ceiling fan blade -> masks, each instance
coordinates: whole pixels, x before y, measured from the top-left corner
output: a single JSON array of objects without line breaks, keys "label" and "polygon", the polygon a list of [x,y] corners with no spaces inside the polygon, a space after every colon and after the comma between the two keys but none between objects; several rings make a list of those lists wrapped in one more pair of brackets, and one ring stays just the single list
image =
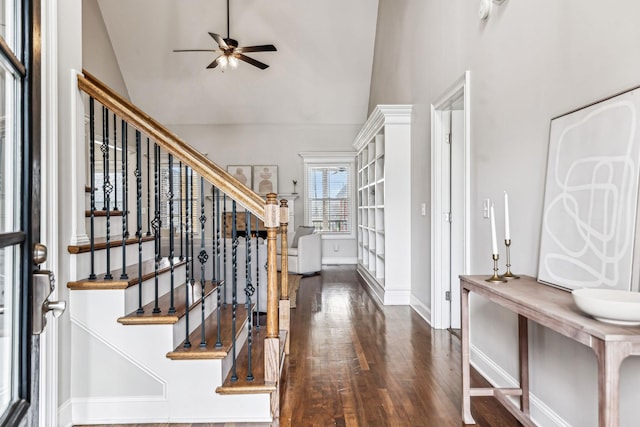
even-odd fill
[{"label": "ceiling fan blade", "polygon": [[269,67],[270,66],[266,64],[249,57],[242,54],[238,53],[233,56],[241,60],[257,67],[263,70]]},{"label": "ceiling fan blade", "polygon": [[238,48],[242,52],[258,52],[273,51],[277,51],[276,47],[274,45],[270,44],[268,45],[264,45],[250,46]]},{"label": "ceiling fan blade", "polygon": [[221,49],[229,49],[229,47],[222,37],[219,35],[215,33],[209,32],[209,34],[217,43]]},{"label": "ceiling fan blade", "polygon": [[221,55],[217,57],[216,57],[213,62],[206,67],[207,69],[211,69],[215,68],[219,65],[218,60],[222,55]]},{"label": "ceiling fan blade", "polygon": [[173,52],[217,52],[220,50],[216,49],[174,49]]}]

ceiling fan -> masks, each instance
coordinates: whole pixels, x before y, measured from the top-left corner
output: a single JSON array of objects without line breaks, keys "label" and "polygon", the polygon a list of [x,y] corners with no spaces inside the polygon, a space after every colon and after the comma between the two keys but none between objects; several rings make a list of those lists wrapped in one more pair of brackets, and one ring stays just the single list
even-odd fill
[{"label": "ceiling fan", "polygon": [[218,45],[219,49],[176,49],[172,52],[222,52],[217,58],[206,67],[210,70],[219,66],[223,71],[229,67],[234,68],[238,67],[238,60],[248,63],[263,70],[270,66],[243,54],[246,53],[255,52],[278,51],[273,44],[252,46],[240,47],[237,40],[230,38],[229,33],[229,0],[227,0],[227,37],[223,38],[218,34],[210,32],[208,34],[215,40]]}]

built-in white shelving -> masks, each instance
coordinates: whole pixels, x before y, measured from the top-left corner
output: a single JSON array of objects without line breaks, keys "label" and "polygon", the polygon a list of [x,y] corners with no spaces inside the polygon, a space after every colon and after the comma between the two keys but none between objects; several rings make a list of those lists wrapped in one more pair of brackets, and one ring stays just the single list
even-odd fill
[{"label": "built-in white shelving", "polygon": [[353,143],[358,152],[356,160],[357,177],[358,271],[375,295],[384,304],[409,304],[411,284],[411,241],[410,237],[411,223],[410,209],[411,201],[410,187],[411,169],[411,105],[379,105],[374,110]]}]

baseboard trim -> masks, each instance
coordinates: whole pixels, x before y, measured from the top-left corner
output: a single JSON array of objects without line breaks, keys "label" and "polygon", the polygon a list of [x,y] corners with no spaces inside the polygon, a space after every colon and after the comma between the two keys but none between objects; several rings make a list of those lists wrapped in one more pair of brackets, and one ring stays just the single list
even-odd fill
[{"label": "baseboard trim", "polygon": [[[511,387],[518,387],[518,381],[497,364],[483,352],[473,345],[470,345],[470,357],[471,365],[490,383],[494,386]],[[536,425],[554,427],[570,427],[572,426],[556,413],[532,393],[530,393],[530,402],[532,418]]]},{"label": "baseboard trim", "polygon": [[[76,398],[72,398],[72,418],[74,423],[107,424],[111,424],[120,422],[133,423],[163,423],[170,419],[170,412],[167,398],[150,397]],[[139,414],[145,414],[143,417]]]},{"label": "baseboard trim", "polygon": [[353,265],[357,264],[357,257],[323,257],[321,263],[322,261],[322,265]]},{"label": "baseboard trim", "polygon": [[410,305],[418,315],[424,319],[429,326],[431,326],[431,308],[426,305],[421,301],[413,294],[411,294],[410,299]]},{"label": "baseboard trim", "polygon": [[362,279],[362,280],[367,287],[371,295],[380,305],[384,305],[384,289],[371,275],[366,269],[362,267],[358,264],[356,270]]},{"label": "baseboard trim", "polygon": [[410,290],[402,290],[384,289],[384,305],[410,305]]}]

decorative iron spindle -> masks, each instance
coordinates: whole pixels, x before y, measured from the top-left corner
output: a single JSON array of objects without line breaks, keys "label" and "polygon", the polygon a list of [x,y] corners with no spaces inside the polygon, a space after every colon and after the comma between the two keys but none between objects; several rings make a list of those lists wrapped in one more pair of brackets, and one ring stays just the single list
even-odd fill
[{"label": "decorative iron spindle", "polygon": [[253,381],[254,377],[252,371],[252,333],[253,311],[251,302],[251,298],[255,291],[255,289],[252,285],[251,270],[251,214],[247,209],[245,212],[246,236],[246,260],[245,264],[246,282],[245,292],[248,318],[248,367],[246,380]]},{"label": "decorative iron spindle", "polygon": [[208,255],[205,249],[205,225],[206,221],[205,210],[204,185],[204,178],[200,177],[200,194],[201,214],[200,218],[201,232],[201,249],[198,258],[201,265],[201,288],[202,292],[201,299],[201,340],[200,347],[202,348],[206,347],[205,320],[205,285],[206,281],[205,272],[205,265],[208,259]]},{"label": "decorative iron spindle", "polygon": [[103,143],[101,149],[103,150],[104,170],[104,183],[103,185],[105,197],[106,223],[106,272],[104,276],[104,280],[111,280],[113,277],[111,273],[110,258],[111,241],[110,240],[110,201],[111,193],[113,190],[113,186],[110,181],[109,170],[109,131],[108,127],[109,119],[108,111],[103,105]]},{"label": "decorative iron spindle", "polygon": [[[261,312],[260,307],[260,275],[259,242],[259,219],[256,215],[255,221],[256,235],[256,253],[255,257],[256,259],[255,266],[256,264],[256,285],[255,287],[257,292],[256,295],[256,312],[259,317]],[[259,330],[260,328],[260,322],[258,317],[258,321],[256,323],[256,329]]]},{"label": "decorative iron spindle", "polygon": [[223,307],[227,307],[227,286],[228,282],[227,271],[227,246],[226,241],[227,237],[227,217],[226,213],[227,209],[226,200],[226,195],[227,194],[223,193],[223,202],[224,212],[222,213],[223,217],[223,233],[225,233],[225,237],[223,247],[223,293]]},{"label": "decorative iron spindle", "polygon": [[183,186],[183,172],[182,163],[180,160],[179,165],[179,192],[180,196],[178,200],[179,202],[179,217],[180,237],[179,242],[180,240],[180,254],[179,258],[181,261],[184,259],[183,244],[183,237],[184,239],[183,232],[184,227],[183,220],[183,197],[186,192]]},{"label": "decorative iron spindle", "polygon": [[[221,240],[220,237],[220,219],[221,214],[220,207],[220,199],[219,188],[213,187],[214,207],[214,211],[213,216],[215,224],[215,255],[214,259],[215,271],[215,279],[219,282],[221,277],[220,268],[221,268],[220,261],[221,254],[220,247]],[[222,347],[221,334],[221,292],[223,288],[218,283],[217,294],[217,331],[216,348]]]},{"label": "decorative iron spindle", "polygon": [[190,240],[190,248],[191,252],[187,252],[189,258],[188,262],[190,262],[192,266],[191,284],[193,289],[195,282],[195,268],[194,245],[194,234],[195,222],[193,218],[194,213],[195,213],[194,209],[193,178],[193,170],[189,167],[189,172],[190,176],[189,181],[189,195],[191,206],[191,213],[192,217],[191,222],[192,225],[190,231],[187,236]]},{"label": "decorative iron spindle", "polygon": [[124,225],[125,235],[128,239],[130,235],[129,230],[129,224],[128,220],[129,212],[129,188],[128,181],[129,183],[128,156],[128,123],[123,120],[123,135],[124,141],[123,146],[124,166],[125,172],[123,173],[124,183],[123,182],[124,188],[123,193],[124,197],[123,202],[123,218],[125,226]]},{"label": "decorative iron spindle", "polygon": [[151,156],[150,149],[150,140],[147,136],[146,152],[147,151],[147,199],[147,231],[146,235],[151,237],[151,204],[150,199],[151,195],[150,176],[151,172],[150,171],[150,160]]},{"label": "decorative iron spindle", "polygon": [[145,313],[142,304],[142,253],[142,227],[143,229],[142,220],[142,160],[141,139],[141,132],[136,129],[136,168],[134,174],[136,178],[136,215],[137,219],[136,230],[136,234],[138,245],[138,305],[137,314]]},{"label": "decorative iron spindle", "polygon": [[90,272],[89,279],[94,280],[97,278],[95,272],[95,245],[94,241],[95,237],[95,213],[96,209],[95,202],[95,111],[94,98],[90,97],[89,101],[90,117],[90,139],[89,143],[90,163]]},{"label": "decorative iron spindle", "polygon": [[154,233],[154,245],[155,251],[154,256],[155,260],[154,273],[154,304],[153,313],[155,314],[160,313],[159,302],[159,278],[160,248],[160,231],[161,227],[160,208],[159,170],[160,156],[160,149],[158,145],[154,143],[154,218],[151,225]]},{"label": "decorative iron spindle", "polygon": [[174,205],[174,186],[173,181],[174,177],[173,164],[173,156],[170,154],[168,155],[169,181],[168,201],[169,207],[169,251],[170,273],[170,307],[168,311],[169,314],[174,314],[176,311],[174,301],[174,257],[174,211],[173,213]]},{"label": "decorative iron spindle", "polygon": [[231,381],[233,382],[237,381],[236,350],[236,328],[237,294],[237,250],[238,242],[236,216],[236,202],[234,199],[232,202],[232,372]]},{"label": "decorative iron spindle", "polygon": [[118,163],[117,158],[117,117],[115,113],[113,115],[113,135],[114,157],[114,204],[113,211],[119,211],[118,205],[117,188],[118,190],[117,179],[117,167]]},{"label": "decorative iron spindle", "polygon": [[[185,234],[187,235],[187,239],[185,240],[186,252],[189,255],[189,241],[188,236],[190,229],[190,209],[189,192],[185,190]],[[186,295],[186,305],[187,309],[190,305],[189,303],[190,277],[190,264],[188,259],[186,265],[186,283],[185,287]],[[185,317],[186,335],[184,346],[184,348],[190,348],[191,344],[189,338],[189,334],[190,330],[189,325],[189,317],[188,312]],[[186,167],[185,172],[185,184],[188,188],[189,182],[189,169],[190,168]]]},{"label": "decorative iron spindle", "polygon": [[122,130],[121,135],[122,159],[121,162],[123,191],[122,214],[122,272],[120,276],[120,280],[128,280],[128,275],[126,269],[127,265],[126,258],[126,242],[128,235],[128,225],[127,220],[128,216],[127,195],[126,186],[128,169],[127,158],[127,125],[126,121],[122,120],[121,125]]}]

